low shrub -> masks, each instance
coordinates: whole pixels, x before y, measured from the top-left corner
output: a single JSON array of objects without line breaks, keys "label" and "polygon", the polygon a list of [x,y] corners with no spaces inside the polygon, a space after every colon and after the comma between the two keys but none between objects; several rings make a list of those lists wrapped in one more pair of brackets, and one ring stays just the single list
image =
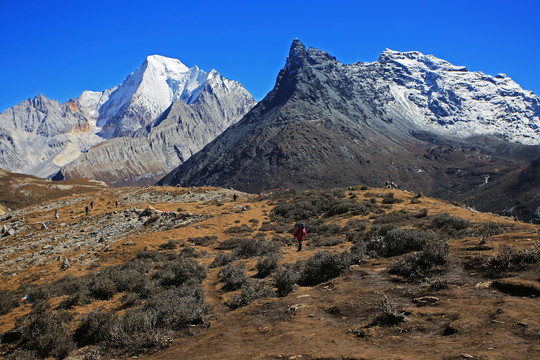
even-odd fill
[{"label": "low shrub", "polygon": [[232,238],[222,241],[216,248],[216,249],[221,250],[233,250],[242,246],[245,242],[249,241],[249,239],[247,238]]},{"label": "low shrub", "polygon": [[424,245],[425,244],[438,241],[438,237],[436,233],[419,229],[405,229],[398,228],[388,231],[384,237],[382,243],[378,251],[379,254],[385,256],[394,256],[414,251],[421,250]]},{"label": "low shrub", "polygon": [[175,240],[169,240],[168,242],[160,245],[160,249],[167,250],[173,250],[177,248],[179,243],[179,241]]},{"label": "low shrub", "polygon": [[331,237],[329,238],[316,238],[311,241],[311,245],[315,247],[324,247],[335,246],[340,244],[344,242],[343,238],[337,237]]},{"label": "low shrub", "polygon": [[385,224],[390,223],[394,224],[403,223],[409,223],[412,216],[413,215],[409,212],[404,210],[399,210],[401,211],[397,211],[391,212],[387,214],[383,214],[375,217],[373,223],[374,224]]},{"label": "low shrub", "polygon": [[70,309],[74,307],[74,306],[90,304],[93,299],[88,290],[80,290],[70,295],[59,304],[57,308],[64,309]]},{"label": "low shrub", "polygon": [[234,254],[230,253],[221,252],[217,254],[212,262],[208,267],[213,268],[223,266],[232,262],[236,260],[236,256]]},{"label": "low shrub", "polygon": [[358,241],[352,246],[350,250],[351,258],[351,262],[357,264],[363,261],[367,256],[368,250],[367,246],[368,247],[367,243],[362,241]]},{"label": "low shrub", "polygon": [[152,298],[148,300],[142,308],[142,311],[154,314],[156,326],[174,329],[180,329],[189,325],[198,324],[203,322],[203,317],[208,313],[208,306],[205,301],[205,292],[201,286],[192,284],[170,289],[158,294]]},{"label": "low shrub", "polygon": [[394,304],[390,302],[386,296],[384,296],[382,301],[378,304],[377,309],[379,311],[379,315],[374,319],[373,324],[384,325],[396,325],[406,320],[405,316],[403,312],[397,309],[397,308]]},{"label": "low shrub", "polygon": [[250,239],[242,243],[239,247],[234,250],[234,254],[238,257],[245,258],[253,257],[275,252],[279,252],[281,247],[280,244],[270,240],[260,240]]},{"label": "low shrub", "polygon": [[403,202],[403,200],[398,198],[395,198],[393,193],[389,193],[384,195],[382,200],[382,204],[394,204]]},{"label": "low shrub", "polygon": [[351,262],[350,254],[346,253],[332,253],[325,251],[320,251],[308,259],[303,269],[299,284],[303,285],[312,286],[327,281],[340,275],[345,270],[348,268]]},{"label": "low shrub", "polygon": [[469,221],[461,218],[452,216],[446,213],[443,213],[432,216],[430,220],[430,227],[437,230],[441,231],[451,236],[461,236],[466,235],[465,230],[469,227],[470,223]]},{"label": "low shrub", "polygon": [[12,291],[8,290],[0,290],[0,316],[6,314],[13,309],[19,306],[18,296]]},{"label": "low shrub", "polygon": [[238,265],[228,264],[223,267],[220,273],[221,274],[221,278],[224,284],[223,289],[230,291],[235,290],[241,288],[244,283],[248,280],[248,276],[246,272],[244,263],[239,263]]},{"label": "low shrub", "polygon": [[[306,230],[309,234],[313,234],[329,236],[340,234],[344,231],[343,227],[337,224],[330,224],[326,223],[321,219],[310,219],[305,222]],[[294,228],[298,228],[299,224],[296,224]]]},{"label": "low shrub", "polygon": [[422,245],[423,251],[420,253],[410,254],[394,263],[389,270],[390,273],[399,275],[409,279],[414,279],[416,280],[428,277],[432,271],[436,266],[445,264],[449,248],[446,240],[439,238],[433,240],[425,243]]},{"label": "low shrub", "polygon": [[114,284],[119,292],[133,291],[135,285],[143,280],[147,276],[146,269],[138,269],[134,267],[128,266],[122,266],[118,267],[115,267],[108,269],[103,270],[102,273],[106,275]]},{"label": "low shrub", "polygon": [[45,300],[49,299],[53,296],[54,292],[52,286],[48,284],[41,284],[37,285],[33,284],[23,284],[18,288],[17,293],[27,297],[27,301],[32,302],[39,300]]},{"label": "low shrub", "polygon": [[214,235],[209,235],[211,236],[193,237],[188,238],[188,241],[192,243],[193,245],[202,246],[208,246],[213,244],[217,241],[218,237]]},{"label": "low shrub", "polygon": [[156,271],[156,272],[152,278],[158,281],[160,285],[165,287],[170,286],[178,286],[183,284],[188,281],[198,283],[202,282],[206,277],[206,268],[191,258],[187,258],[181,257],[180,259],[166,263]]},{"label": "low shrub", "polygon": [[229,228],[224,231],[226,233],[232,234],[245,233],[251,233],[255,230],[247,225],[242,225],[240,226],[233,226]]},{"label": "low shrub", "polygon": [[242,290],[240,294],[232,297],[225,303],[229,308],[234,309],[247,305],[257,299],[262,298],[269,297],[274,295],[273,289],[268,288],[263,281],[259,281],[251,279],[247,279],[249,280],[242,286]]},{"label": "low shrub", "polygon": [[277,268],[281,255],[279,252],[274,252],[266,255],[266,256],[259,258],[256,264],[256,268],[258,272],[256,276],[262,278],[263,278],[269,275]]},{"label": "low shrub", "polygon": [[182,257],[187,258],[197,258],[202,256],[202,254],[201,253],[197,251],[191,246],[186,246],[186,247],[182,249],[181,254]]},{"label": "low shrub", "polygon": [[21,345],[23,349],[35,351],[36,355],[43,358],[52,357],[62,359],[68,356],[75,348],[75,344],[69,331],[69,324],[73,317],[63,310],[57,312],[38,310],[35,309],[22,320],[21,333]]},{"label": "low shrub", "polygon": [[157,251],[150,251],[145,248],[144,250],[139,251],[135,257],[135,259],[148,259],[153,261],[156,262],[162,261],[164,258],[163,254],[162,254]]},{"label": "low shrub", "polygon": [[83,316],[73,335],[73,338],[79,347],[101,343],[110,341],[118,331],[118,325],[119,321],[115,313],[107,313],[100,309],[97,309]]},{"label": "low shrub", "polygon": [[365,231],[370,224],[369,221],[362,219],[363,220],[355,219],[350,219],[344,227],[343,230],[361,232]]},{"label": "low shrub", "polygon": [[494,274],[506,271],[519,271],[527,268],[532,264],[538,263],[540,260],[540,247],[537,243],[530,249],[515,249],[507,244],[501,244],[497,254],[486,262],[485,262],[483,270]]},{"label": "low shrub", "polygon": [[273,280],[273,284],[277,289],[277,294],[280,296],[285,296],[293,291],[295,286],[300,279],[301,278],[301,274],[298,270],[288,266],[282,268],[278,270],[276,275]]},{"label": "low shrub", "polygon": [[114,282],[105,275],[95,275],[90,278],[89,293],[93,298],[101,300],[108,300],[112,298],[117,291],[117,288]]},{"label": "low shrub", "polygon": [[474,231],[475,235],[483,237],[488,237],[498,235],[506,232],[505,227],[503,224],[499,224],[495,222],[491,221],[490,222],[478,224],[475,228]]},{"label": "low shrub", "polygon": [[141,300],[140,296],[136,293],[129,292],[121,297],[120,300],[121,303],[123,308],[130,308],[140,304]]}]

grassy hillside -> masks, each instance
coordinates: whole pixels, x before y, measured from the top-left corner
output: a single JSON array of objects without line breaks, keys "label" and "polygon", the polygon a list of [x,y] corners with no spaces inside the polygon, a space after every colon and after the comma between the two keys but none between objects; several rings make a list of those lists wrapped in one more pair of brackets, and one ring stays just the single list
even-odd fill
[{"label": "grassy hillside", "polygon": [[[285,190],[258,196],[240,193],[237,201],[233,201],[234,191],[214,188],[103,188],[86,194],[65,196],[15,211],[1,217],[0,226],[6,225],[7,235],[0,238],[0,351],[5,359],[56,358],[101,359],[126,357],[196,359],[308,359],[529,358],[540,357],[538,312],[540,227],[466,209],[451,203],[398,190],[358,188],[293,193]],[[303,251],[298,252],[292,233],[296,223],[305,222],[308,234]]]}]

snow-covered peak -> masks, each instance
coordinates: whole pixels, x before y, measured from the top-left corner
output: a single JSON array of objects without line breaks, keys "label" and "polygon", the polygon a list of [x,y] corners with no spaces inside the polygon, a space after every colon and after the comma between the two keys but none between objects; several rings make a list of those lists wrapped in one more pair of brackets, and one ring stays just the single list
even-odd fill
[{"label": "snow-covered peak", "polygon": [[198,98],[201,88],[207,80],[209,73],[194,66],[190,69],[178,60],[157,55],[147,57],[141,66],[131,74],[127,78],[109,98],[107,102],[101,107],[97,126],[103,127],[102,135],[106,137],[125,136],[147,124],[168,107],[174,101],[180,99],[189,104],[193,103]]},{"label": "snow-covered peak", "polygon": [[157,69],[161,70],[162,73],[183,73],[189,71],[189,68],[183,64],[180,60],[172,58],[165,57],[160,55],[151,55],[146,58],[146,62]]},{"label": "snow-covered peak", "polygon": [[466,66],[456,66],[444,60],[431,55],[425,55],[418,51],[401,52],[389,49],[386,49],[381,55],[378,61],[383,63],[388,62],[393,62],[394,64],[398,64],[409,67],[413,67],[424,66],[430,70],[459,71],[467,71]]}]

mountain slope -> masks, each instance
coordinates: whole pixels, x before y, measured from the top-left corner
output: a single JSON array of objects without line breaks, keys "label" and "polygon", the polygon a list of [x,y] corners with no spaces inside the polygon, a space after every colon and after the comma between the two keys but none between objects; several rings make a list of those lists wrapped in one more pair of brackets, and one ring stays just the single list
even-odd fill
[{"label": "mountain slope", "polygon": [[237,82],[225,79],[213,70],[200,90],[196,100],[188,104],[182,99],[174,101],[170,107],[151,123],[135,132],[132,137],[122,137],[108,140],[92,148],[75,161],[63,167],[61,171],[61,178],[86,177],[104,181],[113,186],[137,185],[141,186],[153,184],[162,177],[202,148],[230,125],[238,121],[256,103],[251,95]]},{"label": "mountain slope", "polygon": [[[274,89],[239,122],[159,182],[160,185],[215,185],[256,192],[271,188],[289,187],[299,189],[353,185],[361,183],[379,185],[389,178],[405,188],[454,200],[483,184],[487,175],[492,180],[509,173],[535,159],[538,153],[538,147],[518,143],[535,144],[540,143],[538,96],[520,89],[507,77],[495,78],[478,73],[470,73],[436,58],[415,52],[403,53],[387,51],[374,63],[341,64],[325,52],[315,49],[307,49],[295,39],[284,68],[278,76]],[[462,89],[465,84],[480,90],[467,92]],[[501,105],[501,111],[495,111],[497,103]],[[483,109],[492,105],[489,111]]]}]

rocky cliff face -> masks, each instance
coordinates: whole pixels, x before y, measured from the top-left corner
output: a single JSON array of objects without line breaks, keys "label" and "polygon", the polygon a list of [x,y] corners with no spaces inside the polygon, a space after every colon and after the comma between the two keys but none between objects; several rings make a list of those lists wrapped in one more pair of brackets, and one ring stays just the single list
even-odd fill
[{"label": "rocky cliff face", "polygon": [[[46,177],[55,172],[62,166],[72,161],[84,150],[98,143],[103,140],[96,134],[95,121],[84,115],[92,110],[74,100],[61,104],[57,101],[47,99],[44,95],[39,95],[34,98],[23,102],[16,106],[5,111],[0,114],[0,167],[9,170]],[[100,96],[107,96],[102,92]]]},{"label": "rocky cliff face", "polygon": [[[0,114],[0,167],[7,170],[48,177],[57,173],[60,168],[70,163],[94,146],[108,139],[123,136],[138,138],[119,140],[102,156],[98,150],[85,157],[91,163],[72,165],[66,173],[78,176],[116,179],[122,183],[131,183],[135,176],[153,181],[179,164],[247,112],[256,103],[249,93],[238,83],[224,78],[214,70],[206,72],[196,67],[189,69],[178,60],[155,55],[148,57],[138,69],[127,77],[120,86],[100,92],[85,91],[77,98],[63,104],[40,95],[32,100],[28,100]],[[195,114],[184,112],[199,119],[204,129],[191,132],[197,136],[204,133],[204,139],[190,139],[190,134],[170,134],[150,135],[146,134],[147,125],[177,101],[191,106]],[[139,152],[130,153],[131,149],[139,148],[143,153],[155,153],[159,147],[168,153],[173,146],[178,146],[180,155],[155,155],[160,159],[157,163],[140,166],[132,165],[128,172],[132,176],[122,175],[120,180],[105,173],[108,166],[113,166],[111,172],[117,172],[127,158]],[[145,158],[145,161],[153,162],[155,158]],[[153,151],[141,150],[152,146]],[[200,97],[204,90],[208,95]],[[128,148],[117,149],[120,145]]]},{"label": "rocky cliff face", "polygon": [[122,137],[108,140],[91,149],[76,160],[62,168],[61,173],[63,178],[87,177],[104,181],[112,186],[143,185],[153,184],[158,180],[202,148],[232,124],[237,122],[255,103],[252,97],[239,83],[225,79],[216,72],[211,72],[205,84],[201,88],[197,99],[188,104],[184,100],[178,99],[156,119],[143,128],[141,128],[130,137]]},{"label": "rocky cliff face", "polygon": [[256,192],[277,187],[287,187],[301,189],[363,184],[380,185],[389,178],[405,188],[455,200],[483,184],[487,175],[492,182],[538,156],[538,146],[526,145],[540,143],[538,97],[521,89],[507,77],[492,77],[478,73],[472,73],[431,56],[425,56],[417,52],[401,53],[386,51],[375,63],[342,64],[325,52],[315,49],[307,49],[295,39],[285,66],[278,76],[275,88],[240,121],[158,183],[161,184],[232,186],[241,190]]}]

